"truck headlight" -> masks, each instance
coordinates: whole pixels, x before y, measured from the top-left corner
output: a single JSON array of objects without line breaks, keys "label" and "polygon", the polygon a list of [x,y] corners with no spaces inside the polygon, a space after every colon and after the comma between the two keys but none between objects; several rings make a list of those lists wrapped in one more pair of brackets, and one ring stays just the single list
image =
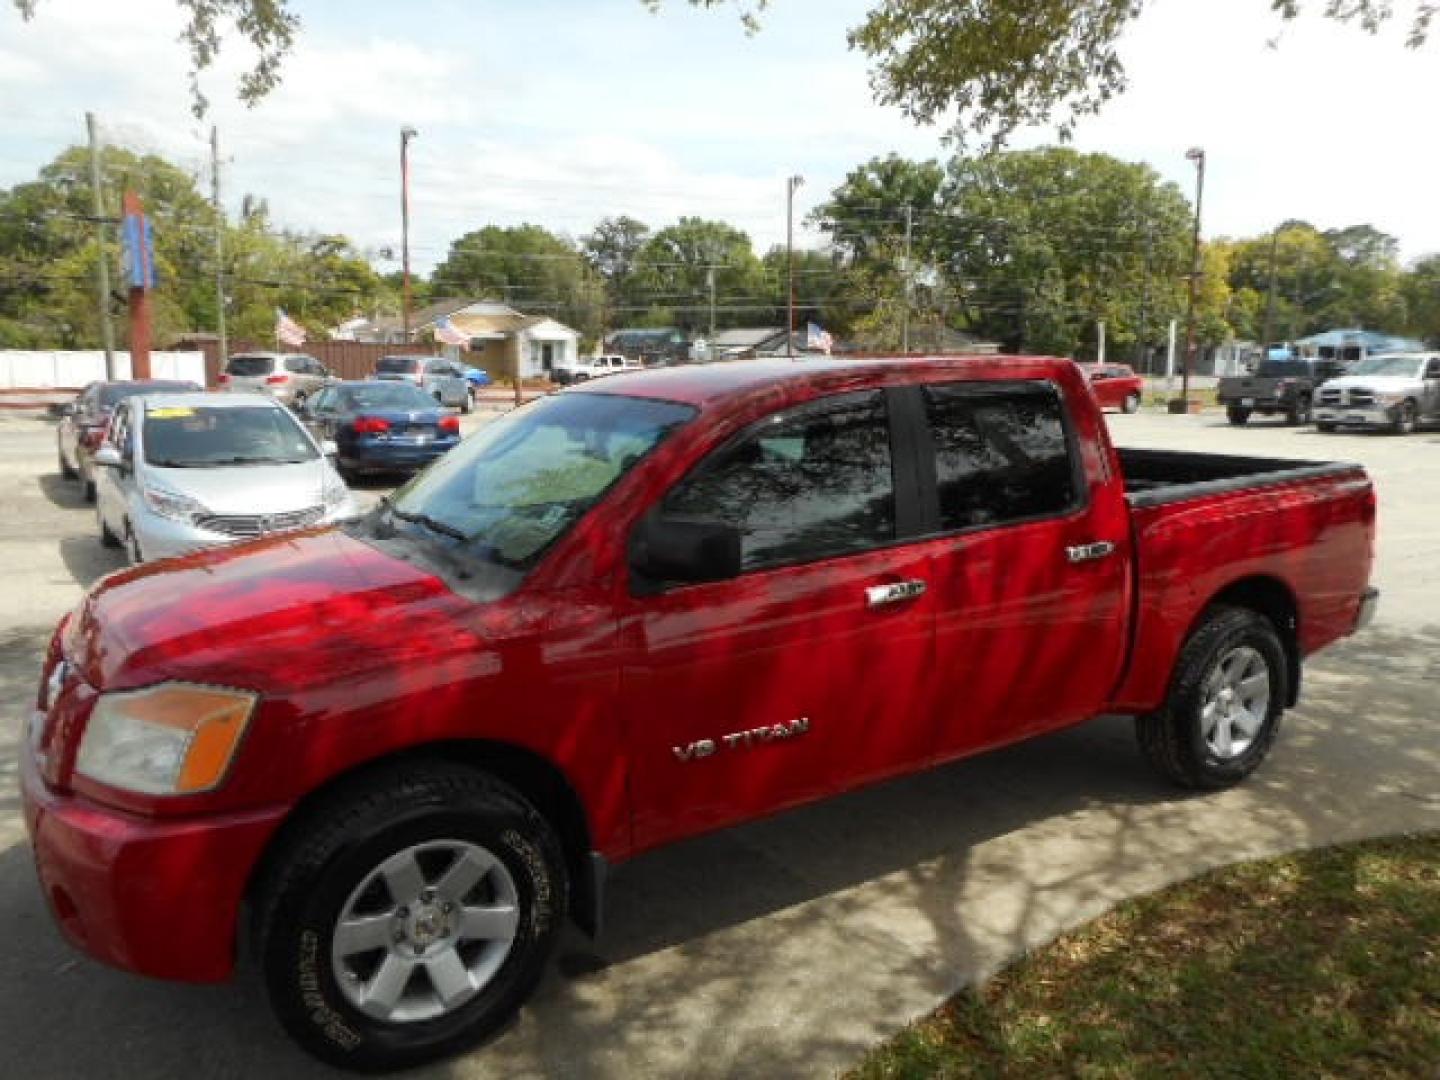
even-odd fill
[{"label": "truck headlight", "polygon": [[1404,391],[1396,391],[1386,390],[1375,392],[1375,399],[1382,404],[1387,405],[1395,405],[1405,400],[1406,395]]},{"label": "truck headlight", "polygon": [[184,522],[191,522],[195,517],[204,515],[208,512],[203,505],[189,496],[159,486],[143,485],[142,494],[147,507],[160,516]]},{"label": "truck headlight", "polygon": [[253,693],[182,683],[165,683],[144,690],[102,694],[95,705],[83,735],[76,761],[76,771],[89,778],[123,790],[150,795],[183,795],[213,790],[223,781],[259,697]]}]

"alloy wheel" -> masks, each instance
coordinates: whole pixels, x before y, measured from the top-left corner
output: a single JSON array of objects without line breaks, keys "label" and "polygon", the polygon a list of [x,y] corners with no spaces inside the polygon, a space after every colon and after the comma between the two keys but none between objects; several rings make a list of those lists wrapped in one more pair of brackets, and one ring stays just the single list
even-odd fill
[{"label": "alloy wheel", "polygon": [[1224,654],[1204,683],[1201,712],[1201,734],[1210,752],[1219,760],[1230,760],[1241,756],[1248,751],[1263,728],[1269,713],[1271,687],[1270,670],[1264,656],[1254,647],[1240,646]]}]

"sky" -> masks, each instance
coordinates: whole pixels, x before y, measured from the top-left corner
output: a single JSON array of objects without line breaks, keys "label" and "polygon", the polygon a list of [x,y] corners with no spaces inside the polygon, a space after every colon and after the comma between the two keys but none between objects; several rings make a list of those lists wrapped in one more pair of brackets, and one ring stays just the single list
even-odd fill
[{"label": "sky", "polygon": [[[235,42],[203,83],[214,110],[203,124],[190,117],[180,12],[172,0],[40,0],[35,20],[25,24],[8,1],[0,5],[0,187],[25,181],[66,146],[84,141],[84,112],[96,112],[105,140],[161,153],[208,182],[209,122],[219,125],[225,200],[232,213],[246,192],[264,197],[282,226],[348,235],[385,270],[400,247],[398,130],[412,124],[412,258],[422,272],[444,258],[450,241],[481,225],[532,223],[579,237],[604,216],[626,213],[659,228],[686,214],[726,220],[747,231],[760,252],[785,240],[785,177],[804,176],[795,204],[798,221],[861,162],[893,151],[912,158],[949,157],[941,128],[920,128],[871,99],[865,59],[845,46],[845,29],[859,23],[870,0],[771,0],[758,34],[747,36],[734,9],[702,11],[673,0],[654,16],[637,0],[345,0],[292,0],[304,27],[280,89],[252,110],[234,100],[234,80],[247,55]],[[1195,173],[1184,152],[1196,144],[1208,152],[1203,228],[1207,235],[1254,235],[1295,217],[1326,228],[1369,222],[1399,238],[1406,259],[1440,250],[1440,143],[1434,124],[1440,42],[1407,51],[1399,25],[1374,38],[1317,18],[1282,24],[1264,0],[1153,0],[1120,46],[1132,81],[1126,94],[1076,130],[1075,147],[1145,162],[1192,193]],[[1053,131],[1021,132],[1015,147],[1052,143]],[[801,227],[798,243],[818,246],[819,238]]]}]

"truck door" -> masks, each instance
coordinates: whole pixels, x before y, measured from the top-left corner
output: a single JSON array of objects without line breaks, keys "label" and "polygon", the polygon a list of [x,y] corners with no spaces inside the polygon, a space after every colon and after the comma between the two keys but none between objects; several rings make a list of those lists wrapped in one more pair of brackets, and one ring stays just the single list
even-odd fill
[{"label": "truck door", "polygon": [[[931,580],[936,614],[937,757],[953,757],[1087,718],[1101,709],[1114,688],[1125,660],[1128,610],[1129,521],[1120,479],[1087,481],[1077,440],[1101,438],[1098,431],[1075,432],[1058,390],[1047,382],[973,382],[935,383],[922,387],[929,445],[922,445],[922,477],[934,494]],[[1098,414],[1090,405],[1084,414],[1098,424]]]},{"label": "truck door", "polygon": [[632,747],[635,838],[638,847],[756,816],[920,763],[934,746],[930,698],[933,600],[926,579],[928,556],[900,543],[914,508],[914,488],[902,466],[913,459],[893,450],[886,391],[834,395],[772,416],[736,435],[705,458],[651,511],[681,520],[731,522],[742,532],[743,573],[731,580],[671,588],[656,595],[629,596],[621,612],[626,654],[622,667],[622,703]]}]

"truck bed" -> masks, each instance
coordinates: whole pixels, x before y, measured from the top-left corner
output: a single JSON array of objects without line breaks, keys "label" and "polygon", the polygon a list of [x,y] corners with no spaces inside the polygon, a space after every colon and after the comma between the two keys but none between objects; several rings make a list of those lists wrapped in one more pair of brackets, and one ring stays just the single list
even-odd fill
[{"label": "truck bed", "polygon": [[1313,478],[1341,475],[1356,470],[1356,465],[1340,462],[1323,462],[1164,450],[1117,448],[1128,500],[1133,507],[1150,507],[1187,499],[1248,490]]}]

